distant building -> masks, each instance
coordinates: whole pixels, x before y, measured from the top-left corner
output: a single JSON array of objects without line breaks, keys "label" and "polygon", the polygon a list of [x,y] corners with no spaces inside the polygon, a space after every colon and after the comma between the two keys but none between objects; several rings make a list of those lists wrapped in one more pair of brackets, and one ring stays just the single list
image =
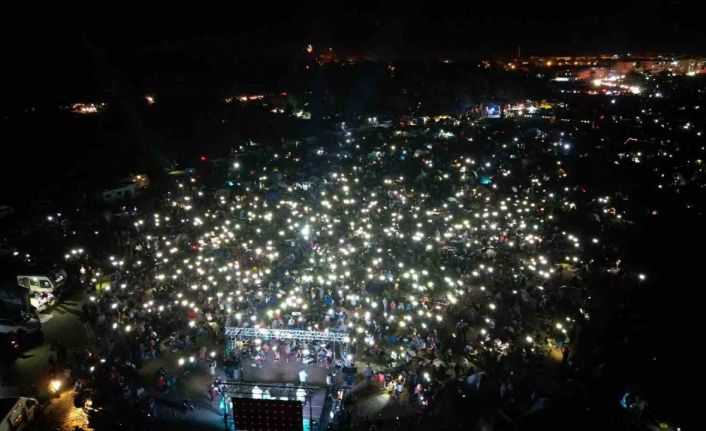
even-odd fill
[{"label": "distant building", "polygon": [[656,57],[658,58],[637,58],[603,61],[597,66],[585,68],[574,68],[573,73],[576,79],[581,80],[605,79],[612,75],[623,76],[633,71],[641,73],[650,73],[654,74],[666,72],[678,75],[694,75],[706,73],[706,58],[683,58],[677,59]]},{"label": "distant building", "polygon": [[103,191],[103,201],[106,203],[111,203],[123,200],[131,199],[138,195],[139,187],[134,183],[130,183],[118,188]]},{"label": "distant building", "polygon": [[502,118],[502,108],[499,104],[491,103],[487,103],[483,105],[482,113],[484,118]]},{"label": "distant building", "polygon": [[88,115],[97,114],[103,111],[107,108],[107,103],[73,103],[69,108],[72,113],[83,115]]},{"label": "distant building", "polygon": [[123,200],[128,200],[135,197],[143,190],[147,189],[150,184],[150,180],[148,176],[144,174],[131,175],[121,180],[122,185],[113,189],[105,190],[102,195],[103,201],[106,203],[111,203]]}]

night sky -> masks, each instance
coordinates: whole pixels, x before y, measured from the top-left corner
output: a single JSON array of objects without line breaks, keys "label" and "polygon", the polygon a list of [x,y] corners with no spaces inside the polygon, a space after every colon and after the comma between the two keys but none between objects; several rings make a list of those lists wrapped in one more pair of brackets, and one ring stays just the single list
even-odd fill
[{"label": "night sky", "polygon": [[661,51],[699,53],[706,51],[706,34],[696,2],[651,0],[624,2],[523,2],[516,5],[504,2],[468,2],[462,6],[414,0],[402,2],[317,2],[281,5],[273,2],[190,3],[187,7],[174,2],[147,5],[121,2],[107,7],[98,2],[45,4],[26,2],[5,3],[0,8],[0,45],[3,59],[2,88],[6,95],[53,93],[60,87],[79,87],[81,82],[95,80],[100,68],[124,64],[142,56],[185,56],[192,62],[206,61],[216,64],[255,58],[297,58],[306,43],[313,43],[317,49],[330,46],[340,50],[386,60],[409,59],[474,58],[515,53],[519,44],[525,54],[558,54],[644,52]]}]

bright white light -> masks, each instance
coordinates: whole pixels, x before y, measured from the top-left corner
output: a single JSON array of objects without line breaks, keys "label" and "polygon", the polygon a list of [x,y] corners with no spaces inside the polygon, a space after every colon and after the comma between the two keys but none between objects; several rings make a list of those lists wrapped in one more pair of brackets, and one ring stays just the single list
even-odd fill
[{"label": "bright white light", "polygon": [[55,392],[58,392],[62,385],[62,384],[61,380],[55,379],[50,382],[51,389]]}]

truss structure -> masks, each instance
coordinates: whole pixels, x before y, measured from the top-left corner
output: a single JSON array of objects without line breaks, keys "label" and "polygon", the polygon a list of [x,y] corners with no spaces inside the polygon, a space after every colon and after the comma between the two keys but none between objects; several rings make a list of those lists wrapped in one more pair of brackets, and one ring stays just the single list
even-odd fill
[{"label": "truss structure", "polygon": [[276,395],[280,397],[285,396],[291,399],[295,399],[298,391],[308,397],[312,396],[314,392],[324,389],[319,387],[308,385],[280,384],[256,383],[239,382],[228,380],[220,381],[215,384],[219,389],[222,394],[227,394],[231,396],[237,396],[252,397],[253,391],[256,387],[263,391],[268,391],[272,395]]},{"label": "truss structure", "polygon": [[282,339],[288,339],[308,341],[318,341],[348,343],[350,340],[348,334],[343,332],[321,331],[297,330],[260,328],[242,327],[225,327],[225,335],[230,338],[240,337],[243,338],[259,338]]}]

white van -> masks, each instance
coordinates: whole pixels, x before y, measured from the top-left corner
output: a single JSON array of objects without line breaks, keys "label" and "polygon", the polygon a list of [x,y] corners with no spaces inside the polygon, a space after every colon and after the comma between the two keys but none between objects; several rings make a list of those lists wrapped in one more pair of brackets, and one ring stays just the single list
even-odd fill
[{"label": "white van", "polygon": [[52,281],[49,277],[45,276],[37,275],[22,275],[17,277],[17,281],[20,286],[28,289],[32,292],[47,293],[53,293],[57,287]]},{"label": "white van", "polygon": [[17,281],[19,286],[26,288],[33,292],[46,293],[51,293],[55,294],[56,290],[65,284],[67,279],[67,273],[62,268],[57,270],[53,271],[46,275],[21,275],[17,276]]},{"label": "white van", "polygon": [[17,397],[10,398],[0,398],[0,414],[3,418],[0,424],[0,431],[20,431],[26,429],[34,419],[36,410],[39,402],[35,398]]}]

